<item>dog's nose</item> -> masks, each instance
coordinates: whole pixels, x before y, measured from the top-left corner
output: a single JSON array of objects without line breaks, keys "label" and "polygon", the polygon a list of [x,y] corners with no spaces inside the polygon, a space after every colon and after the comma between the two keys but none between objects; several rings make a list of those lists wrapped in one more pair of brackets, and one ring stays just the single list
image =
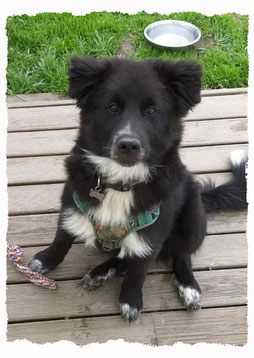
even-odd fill
[{"label": "dog's nose", "polygon": [[127,137],[122,137],[118,140],[117,147],[120,152],[127,155],[129,154],[132,155],[138,155],[141,149],[141,144],[139,140],[135,138],[128,137],[126,136]]}]

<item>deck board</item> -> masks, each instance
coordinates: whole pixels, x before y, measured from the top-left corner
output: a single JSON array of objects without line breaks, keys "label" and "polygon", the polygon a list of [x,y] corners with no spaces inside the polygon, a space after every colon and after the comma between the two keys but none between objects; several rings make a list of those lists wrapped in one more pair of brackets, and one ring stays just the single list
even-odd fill
[{"label": "deck board", "polygon": [[[215,270],[219,269],[245,267],[247,266],[247,241],[245,233],[232,233],[234,234],[212,235],[206,236],[203,244],[199,251],[192,258],[193,270],[206,270],[210,269]],[[54,279],[59,280],[77,278],[81,278],[94,267],[107,259],[109,255],[94,248],[88,248],[82,243],[78,243],[73,245],[64,262],[57,267],[54,271],[48,274],[48,277]],[[10,261],[8,261],[8,283],[27,283],[26,279],[17,271]],[[24,247],[24,258],[23,263],[26,265],[34,254],[46,248],[48,246]],[[171,261],[168,266],[163,262],[155,262],[151,267],[149,272],[163,272],[167,271],[172,272],[172,268]],[[241,247],[241,251],[239,251],[239,247]]]},{"label": "deck board", "polygon": [[[117,300],[122,277],[114,279],[95,291],[88,292],[79,286],[81,277],[89,270],[109,256],[93,248],[87,248],[77,239],[63,263],[48,276],[57,280],[57,290],[47,290],[33,285],[25,280],[8,260],[7,267],[8,271],[7,308],[9,322],[8,327],[8,341],[25,338],[37,343],[53,342],[66,339],[81,345],[121,338],[129,342],[139,342],[152,345],[167,345],[179,342],[192,343],[203,342],[244,345],[247,340],[247,267],[246,212],[222,212],[208,215],[208,224],[207,235],[203,245],[192,259],[194,273],[203,291],[203,309],[196,313],[186,312],[177,294],[173,281],[172,266],[156,261],[151,267],[144,288],[144,312],[134,325],[128,325],[119,318]],[[54,236],[58,217],[60,198],[65,178],[64,161],[73,144],[79,121],[78,110],[73,101],[54,94],[20,95],[8,98],[8,172],[9,218],[7,238],[8,242],[22,246],[24,250],[24,260],[26,264],[33,254],[49,245]],[[229,157],[232,150],[241,149],[248,151],[247,118],[247,89],[242,89],[202,91],[202,101],[185,119],[185,130],[182,148],[180,152],[182,160],[197,179],[206,180],[209,176],[217,185],[231,178]]]},{"label": "deck board", "polygon": [[[72,128],[76,128],[79,117],[79,110],[74,104],[64,105],[50,106],[36,107],[36,103],[32,103],[33,107],[27,108],[25,103],[21,103],[26,108],[9,108],[8,113],[8,131],[19,131],[38,130]],[[235,94],[237,95],[225,96],[217,96],[203,97],[201,103],[192,111],[186,116],[185,120],[204,120],[211,119],[234,118],[241,118],[247,116],[247,94]]]},{"label": "deck board", "polygon": [[[52,183],[63,182],[66,178],[64,166],[64,161],[68,155],[52,155],[50,156],[27,157],[15,158],[9,158],[7,161],[7,172],[9,184],[19,184]],[[241,149],[248,151],[248,144],[231,144],[233,145],[209,146],[200,147],[180,148],[180,155],[184,163],[191,172],[196,173],[202,173],[217,172],[230,171],[230,163],[229,158],[232,151],[237,149]]]},{"label": "deck board", "polygon": [[[62,130],[23,132],[8,133],[7,152],[8,157],[18,157],[47,155],[64,154],[68,154],[74,145],[74,141],[77,135],[77,129],[64,129]],[[209,121],[196,121],[186,122],[182,143],[182,147],[214,145],[238,143],[247,143],[248,139],[247,130],[247,118],[234,118],[230,119]],[[210,136],[206,136],[208,132]]]},{"label": "deck board", "polygon": [[[7,292],[7,310],[9,322],[15,321],[55,319],[57,318],[89,316],[110,315],[118,313],[118,293],[120,289],[121,278],[117,277],[107,282],[97,290],[91,291],[84,290],[80,285],[80,280],[71,280],[57,281],[57,290],[47,290],[29,283],[9,284]],[[203,294],[202,308],[213,307],[243,305],[247,303],[246,299],[247,293],[247,277],[245,267],[240,269],[199,271],[195,272],[195,276],[201,287]],[[151,274],[147,275],[143,290],[143,312],[150,311],[169,310],[184,309],[183,305],[178,296],[176,288],[173,282],[175,275],[168,273],[159,273],[155,275]],[[33,299],[27,304],[27,297],[33,297]]]},{"label": "deck board", "polygon": [[[9,215],[17,215],[33,213],[39,213],[43,212],[48,213],[58,212],[60,208],[60,198],[63,187],[63,183],[58,183],[54,184],[30,185],[23,185],[11,186],[8,188],[9,200],[8,204],[9,206]],[[212,173],[208,174],[204,174],[196,175],[194,176],[201,181],[204,181],[209,179],[216,183],[223,183],[227,181],[231,177],[231,173]]]},{"label": "deck board", "polygon": [[231,307],[207,309],[191,314],[185,311],[177,311],[145,313],[141,316],[138,322],[132,325],[126,325],[119,316],[103,317],[103,322],[101,317],[95,318],[84,318],[22,323],[9,325],[7,335],[8,341],[12,341],[16,339],[27,339],[35,343],[41,344],[45,342],[56,342],[62,340],[74,341],[78,345],[84,345],[95,342],[106,343],[109,339],[113,340],[122,339],[127,342],[136,342],[151,345],[173,345],[174,343],[181,342],[191,344],[202,342],[224,344],[243,345],[247,343],[247,308],[241,307]]},{"label": "deck board", "polygon": [[[58,213],[46,214],[35,214],[16,216],[9,216],[7,238],[8,242],[24,247],[31,246],[49,245],[52,241],[56,231]],[[210,213],[208,216],[208,226],[207,230],[208,234],[234,233],[239,232],[241,233],[246,231],[247,212],[244,211],[240,212],[232,212]]]}]

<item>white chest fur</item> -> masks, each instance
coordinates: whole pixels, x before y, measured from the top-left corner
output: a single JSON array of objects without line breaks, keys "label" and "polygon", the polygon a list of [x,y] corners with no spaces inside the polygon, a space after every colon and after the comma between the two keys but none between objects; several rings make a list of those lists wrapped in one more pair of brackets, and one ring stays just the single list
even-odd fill
[{"label": "white chest fur", "polygon": [[[124,192],[117,191],[111,188],[105,190],[105,197],[102,203],[95,209],[89,209],[89,216],[100,225],[105,226],[124,226],[128,220],[133,203],[133,195],[132,191]],[[94,232],[93,226],[90,221],[89,218],[78,209],[68,208],[63,214],[62,227],[72,235],[85,240],[85,244],[95,246],[95,242],[96,238]],[[150,253],[151,249],[141,236],[136,232],[132,232],[122,241],[120,252],[118,257],[122,258],[126,256],[131,256],[135,255],[140,257],[144,257]]]}]

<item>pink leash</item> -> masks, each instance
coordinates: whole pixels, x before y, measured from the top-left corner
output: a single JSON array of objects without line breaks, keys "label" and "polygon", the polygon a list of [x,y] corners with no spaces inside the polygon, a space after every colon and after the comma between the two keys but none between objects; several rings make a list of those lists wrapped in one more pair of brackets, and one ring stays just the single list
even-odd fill
[{"label": "pink leash", "polygon": [[37,285],[50,289],[55,289],[56,287],[56,282],[37,272],[33,271],[29,268],[21,264],[23,259],[23,253],[22,249],[18,246],[10,244],[7,244],[7,252],[9,260],[12,261],[18,271],[22,273],[25,278],[34,284]]}]

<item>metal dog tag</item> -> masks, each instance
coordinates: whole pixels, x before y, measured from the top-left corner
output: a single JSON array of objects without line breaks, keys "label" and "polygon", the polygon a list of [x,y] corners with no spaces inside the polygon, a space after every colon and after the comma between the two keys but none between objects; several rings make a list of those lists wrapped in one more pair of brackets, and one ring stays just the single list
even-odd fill
[{"label": "metal dog tag", "polygon": [[89,196],[95,198],[99,201],[102,202],[105,196],[103,192],[102,194],[101,191],[102,189],[100,176],[98,176],[97,186],[93,189],[93,188],[90,189]]},{"label": "metal dog tag", "polygon": [[89,194],[89,196],[95,198],[101,202],[102,202],[105,196],[103,193],[100,193],[100,190],[96,190],[96,187],[95,189],[91,188]]}]

